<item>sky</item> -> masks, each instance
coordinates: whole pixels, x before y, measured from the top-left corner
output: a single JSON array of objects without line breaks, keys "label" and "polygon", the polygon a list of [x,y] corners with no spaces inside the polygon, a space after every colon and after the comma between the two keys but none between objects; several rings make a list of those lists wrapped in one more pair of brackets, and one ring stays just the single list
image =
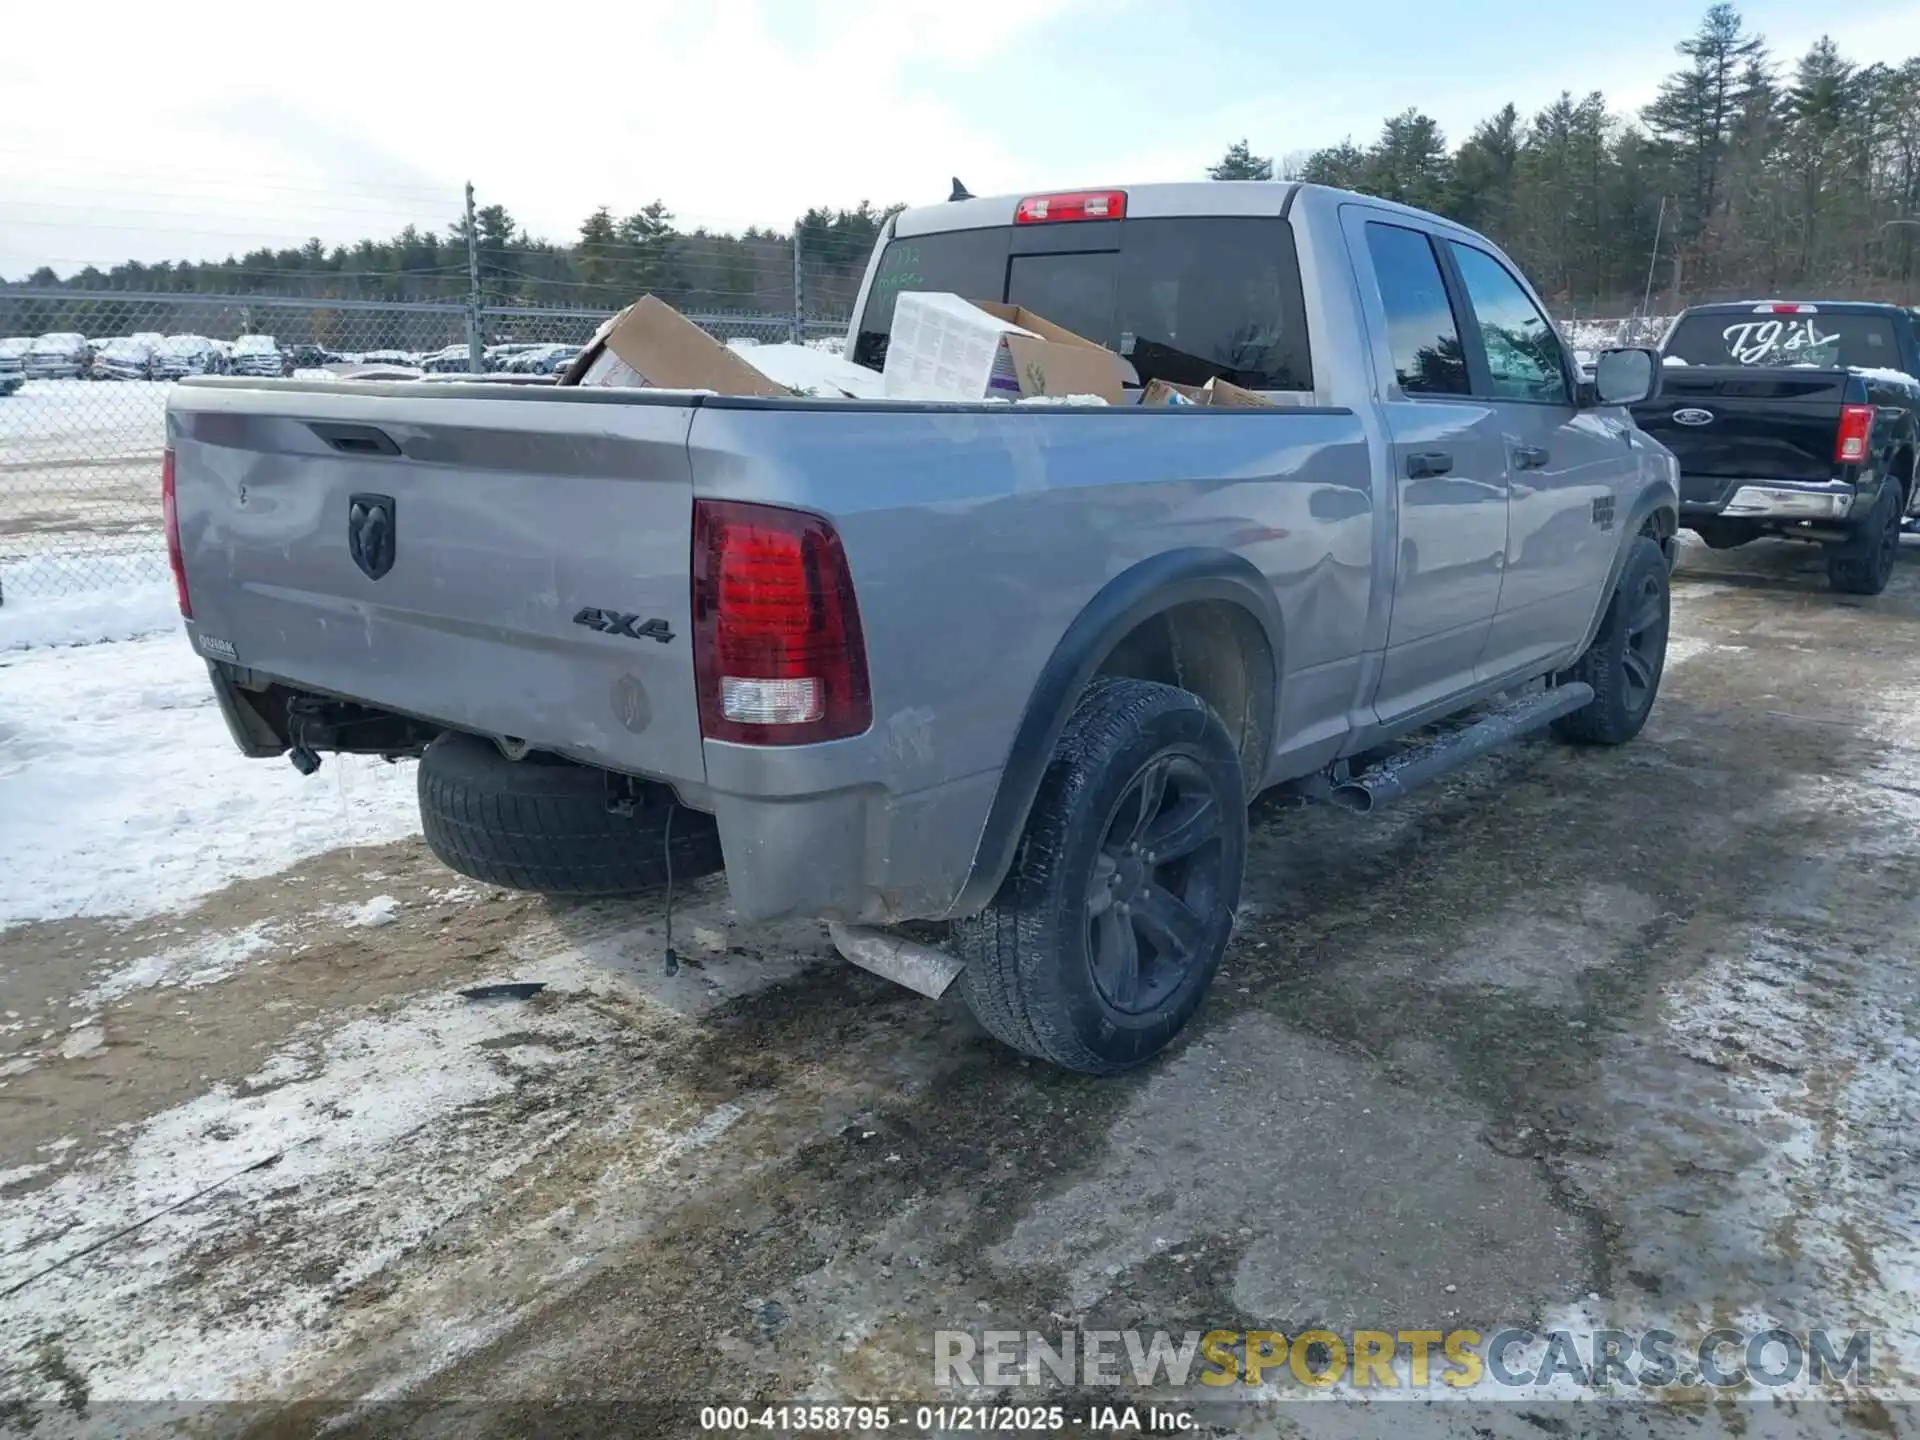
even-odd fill
[{"label": "sky", "polygon": [[[1564,6],[1532,0],[1368,0],[1364,5],[1245,0],[630,0],[617,7],[500,5],[426,6],[334,0],[323,9],[204,0],[188,8],[105,0],[79,29],[63,6],[35,4],[8,13],[0,78],[0,279],[124,260],[216,259],[251,248],[388,237],[408,223],[445,230],[470,179],[482,204],[503,203],[533,236],[565,241],[597,204],[623,214],[662,198],[685,228],[785,227],[811,205],[940,201],[956,175],[976,194],[1195,178],[1236,138],[1274,157],[1376,134],[1383,117],[1414,105],[1438,119],[1452,142],[1510,99],[1528,115],[1560,94],[1602,90],[1621,114],[1649,100],[1706,5],[1647,0]],[[1920,52],[1920,0],[1856,0],[1832,8],[1796,0],[1746,0],[1741,13],[1788,60],[1828,32],[1851,59],[1897,61]]]}]

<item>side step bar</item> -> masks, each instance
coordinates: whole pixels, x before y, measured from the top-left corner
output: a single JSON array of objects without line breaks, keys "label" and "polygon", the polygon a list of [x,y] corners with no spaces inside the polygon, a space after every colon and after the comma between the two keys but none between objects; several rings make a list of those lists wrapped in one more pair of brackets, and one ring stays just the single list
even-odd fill
[{"label": "side step bar", "polygon": [[1595,698],[1591,685],[1574,682],[1535,692],[1486,714],[1474,723],[1424,743],[1417,743],[1359,773],[1319,777],[1308,789],[1309,796],[1357,813],[1366,813],[1587,705]]}]

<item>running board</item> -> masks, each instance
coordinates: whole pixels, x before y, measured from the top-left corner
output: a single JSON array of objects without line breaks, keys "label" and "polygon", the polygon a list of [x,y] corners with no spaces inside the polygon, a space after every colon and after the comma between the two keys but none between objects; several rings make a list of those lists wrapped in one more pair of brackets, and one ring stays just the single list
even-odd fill
[{"label": "running board", "polygon": [[1579,681],[1538,691],[1490,712],[1473,723],[1423,743],[1417,743],[1363,771],[1340,778],[1320,775],[1308,788],[1309,796],[1357,813],[1365,814],[1589,704],[1595,696],[1591,686]]},{"label": "running board", "polygon": [[828,931],[837,950],[848,962],[932,999],[940,999],[966,964],[952,954],[892,932],[873,927],[829,922]]}]

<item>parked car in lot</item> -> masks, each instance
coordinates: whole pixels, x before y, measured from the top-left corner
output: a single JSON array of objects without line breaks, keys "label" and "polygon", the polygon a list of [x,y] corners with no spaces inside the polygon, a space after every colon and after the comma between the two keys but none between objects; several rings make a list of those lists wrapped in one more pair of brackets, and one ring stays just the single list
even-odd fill
[{"label": "parked car in lot", "polygon": [[236,375],[269,378],[281,377],[285,369],[285,357],[273,336],[250,334],[241,336],[234,342],[229,364],[229,372]]},{"label": "parked car in lot", "polygon": [[556,375],[563,371],[579,353],[582,347],[562,344],[544,344],[530,347],[512,356],[504,367],[507,372],[517,374]]},{"label": "parked car in lot", "polygon": [[416,370],[422,368],[422,357],[414,352],[393,349],[367,351],[360,355],[354,363],[408,368]]},{"label": "parked car in lot", "polygon": [[[902,212],[883,227],[855,308],[847,358],[880,365],[902,288],[1010,302],[1132,357],[1141,380],[1232,381],[1277,402],[1245,408],[736,398],[641,389],[190,380],[171,392],[164,491],[179,603],[238,747],[312,771],[324,750],[416,756],[424,834],[446,864],[491,883],[551,893],[620,893],[723,867],[741,920],[822,916],[849,958],[931,995],[956,983],[987,1030],[1017,1049],[1083,1072],[1120,1071],[1158,1053],[1191,1018],[1221,961],[1239,900],[1250,797],[1278,783],[1362,811],[1532,730],[1601,746],[1630,741],[1647,721],[1662,677],[1678,499],[1673,455],[1633,426],[1625,406],[1654,397],[1662,376],[1651,349],[1605,351],[1585,383],[1536,295],[1491,241],[1434,215],[1318,186],[1248,182],[967,200]],[[950,949],[877,928],[913,918],[952,920]]]},{"label": "parked car in lot", "polygon": [[468,370],[470,359],[469,347],[464,343],[444,347],[421,357],[417,367],[429,373],[443,373],[464,372]]},{"label": "parked car in lot", "polygon": [[33,337],[15,336],[11,337],[0,337],[0,377],[24,378],[26,357],[33,343]]},{"label": "parked car in lot", "polygon": [[50,332],[34,339],[28,348],[23,369],[27,379],[79,379],[87,373],[90,362],[89,342],[85,336],[71,332]]},{"label": "parked car in lot", "polygon": [[344,363],[344,357],[339,353],[321,345],[309,342],[304,342],[285,347],[284,355],[289,371],[305,368],[316,368]]},{"label": "parked car in lot", "polygon": [[156,379],[173,380],[196,374],[216,374],[224,371],[224,358],[216,344],[206,337],[183,334],[164,337],[155,348],[153,371]]},{"label": "parked car in lot", "polygon": [[1890,581],[1905,516],[1920,512],[1916,467],[1920,452],[1920,341],[1913,312],[1901,306],[1845,302],[1761,301],[1691,307],[1676,318],[1660,346],[1667,369],[1661,395],[1633,409],[1640,428],[1667,444],[1681,462],[1681,521],[1714,548],[1732,548],[1767,535],[1815,541],[1825,548],[1830,587],[1844,593],[1878,595]]},{"label": "parked car in lot", "polygon": [[153,380],[156,374],[156,352],[153,344],[139,336],[108,339],[93,356],[90,371],[92,378],[104,380]]}]

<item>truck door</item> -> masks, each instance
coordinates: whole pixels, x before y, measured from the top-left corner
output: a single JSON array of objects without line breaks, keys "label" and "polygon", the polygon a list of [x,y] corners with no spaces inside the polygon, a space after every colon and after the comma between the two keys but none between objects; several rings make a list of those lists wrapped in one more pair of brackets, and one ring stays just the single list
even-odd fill
[{"label": "truck door", "polygon": [[1449,292],[1432,236],[1407,224],[1401,214],[1346,206],[1343,221],[1369,330],[1378,398],[1387,433],[1396,524],[1390,617],[1374,705],[1381,721],[1389,724],[1471,687],[1496,609],[1507,542],[1507,471],[1500,420],[1493,406],[1473,394],[1462,337],[1466,328]]},{"label": "truck door", "polygon": [[1441,241],[1464,312],[1468,362],[1476,394],[1486,399],[1498,417],[1508,465],[1508,524],[1503,583],[1480,669],[1490,680],[1566,648],[1584,633],[1618,544],[1620,493],[1639,465],[1624,410],[1577,410],[1569,363],[1558,335],[1516,275],[1495,254],[1459,241]]}]

